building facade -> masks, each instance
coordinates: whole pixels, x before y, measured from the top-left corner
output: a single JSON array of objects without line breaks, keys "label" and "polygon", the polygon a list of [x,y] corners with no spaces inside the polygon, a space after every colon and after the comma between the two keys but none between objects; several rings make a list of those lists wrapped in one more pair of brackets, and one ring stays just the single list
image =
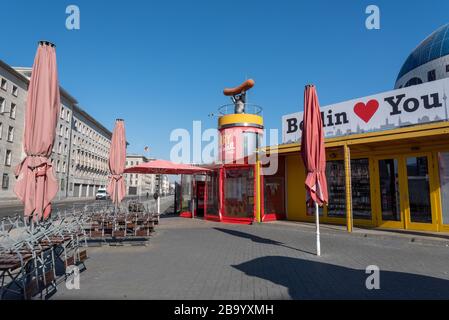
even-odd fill
[{"label": "building facade", "polygon": [[26,103],[28,83],[28,79],[0,60],[0,174],[1,180],[0,199],[12,199],[16,198],[13,189],[15,185],[15,178],[14,169],[20,163],[24,156],[22,141],[24,132],[24,115]]},{"label": "building facade", "polygon": [[170,186],[169,179],[167,175],[159,174],[160,175],[156,175],[156,191],[160,193],[161,196],[165,196],[169,194],[170,190]]},{"label": "building facade", "polygon": [[408,57],[402,67],[398,75],[395,85],[396,89],[433,81],[449,77],[449,23],[436,30],[419,44]]},{"label": "building facade", "polygon": [[56,129],[56,135],[53,147],[53,152],[51,157],[56,177],[59,182],[59,190],[56,199],[61,199],[67,197],[67,188],[69,164],[71,145],[71,127],[73,115],[73,111],[77,102],[75,99],[62,90],[60,90],[61,94],[61,103],[57,126]]},{"label": "building facade", "polygon": [[[129,196],[146,196],[147,194],[152,196],[157,190],[156,185],[156,175],[150,174],[136,174],[125,174],[125,179],[127,194]],[[141,155],[127,155],[126,160],[126,167],[130,167],[134,166],[154,160]]]},{"label": "building facade", "polygon": [[108,160],[111,143],[112,133],[92,117],[86,111],[75,105],[71,130],[71,146],[70,165],[68,174],[68,197],[94,197],[98,189],[106,187],[108,180],[109,173]]},{"label": "building facade", "polygon": [[[59,189],[56,199],[61,199],[69,197],[94,197],[97,189],[106,186],[109,174],[108,159],[112,133],[79,106],[77,100],[61,87],[60,89],[61,103],[56,132],[51,158],[54,168],[55,175],[59,183]],[[23,149],[23,140],[27,92],[32,68],[13,68],[0,60],[0,174],[2,178],[2,186],[0,194],[0,200],[10,200],[17,199],[13,191],[15,183],[14,169],[25,156]]]},{"label": "building facade", "polygon": [[[449,231],[449,136],[449,115],[447,101],[449,90],[449,23],[428,36],[409,56],[399,72],[395,86],[396,90],[360,98],[321,108],[326,139],[326,173],[328,181],[329,203],[321,209],[321,221],[326,223],[373,227],[429,231]],[[292,114],[283,117],[283,145],[275,147],[282,169],[278,172],[283,179],[280,196],[285,205],[279,207],[289,220],[314,222],[314,210],[307,205],[307,196],[304,186],[305,168],[300,155],[300,123],[302,114]],[[265,195],[269,194],[264,185]],[[336,114],[340,115],[340,122]]]}]

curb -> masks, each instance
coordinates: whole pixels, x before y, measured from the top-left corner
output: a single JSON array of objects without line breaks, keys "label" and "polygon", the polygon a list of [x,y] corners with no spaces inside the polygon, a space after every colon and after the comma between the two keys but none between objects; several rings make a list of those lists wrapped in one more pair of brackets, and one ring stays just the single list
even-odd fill
[{"label": "curb", "polygon": [[[368,230],[356,228],[352,233],[349,233],[345,230],[340,230],[329,228],[327,228],[325,224],[320,230],[321,234],[337,235],[342,236],[370,239],[378,239],[400,241],[407,243],[413,243],[425,245],[432,245],[449,247],[449,235],[442,233],[441,235],[435,234],[428,234],[424,233],[418,234],[405,234],[400,231],[395,232],[394,230],[388,231],[377,229]],[[295,229],[299,231],[315,233],[315,225],[294,223],[290,225],[287,223],[267,223],[263,224],[255,224],[256,226],[265,227],[286,227]]]}]

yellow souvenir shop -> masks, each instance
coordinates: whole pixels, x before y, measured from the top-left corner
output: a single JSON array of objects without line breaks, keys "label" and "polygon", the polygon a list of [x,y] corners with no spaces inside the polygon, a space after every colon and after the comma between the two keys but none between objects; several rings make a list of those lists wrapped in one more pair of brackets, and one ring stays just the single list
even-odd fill
[{"label": "yellow souvenir shop", "polygon": [[[321,210],[321,221],[325,223],[362,226],[414,230],[449,232],[449,128],[447,104],[447,95],[449,91],[449,79],[445,79],[352,100],[321,108],[326,139],[327,173],[329,196],[329,204]],[[314,221],[313,209],[306,206],[306,194],[304,186],[305,169],[300,156],[300,144],[302,112],[287,115],[282,118],[283,142],[280,146],[268,148],[270,153],[278,153],[278,159],[284,173],[284,200],[287,219],[297,221]]]}]

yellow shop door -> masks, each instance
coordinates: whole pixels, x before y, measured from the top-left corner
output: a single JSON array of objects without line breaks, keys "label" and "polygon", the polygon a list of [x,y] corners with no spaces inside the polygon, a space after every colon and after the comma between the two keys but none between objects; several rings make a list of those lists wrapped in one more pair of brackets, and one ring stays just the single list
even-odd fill
[{"label": "yellow shop door", "polygon": [[406,155],[376,158],[375,164],[377,196],[377,205],[376,214],[379,227],[419,230],[437,231],[436,210],[431,190],[435,190],[434,185],[435,183],[432,162],[432,156],[429,152],[420,154],[412,154]]}]

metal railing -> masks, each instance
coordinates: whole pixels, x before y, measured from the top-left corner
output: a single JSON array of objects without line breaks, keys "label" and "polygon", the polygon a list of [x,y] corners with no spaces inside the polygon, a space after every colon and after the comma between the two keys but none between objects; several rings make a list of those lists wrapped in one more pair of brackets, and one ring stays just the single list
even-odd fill
[{"label": "metal railing", "polygon": [[[246,103],[245,105],[244,103],[245,109],[244,115],[245,114],[249,114],[262,115],[263,113],[263,109],[260,105],[250,103]],[[235,112],[235,105],[233,104],[227,104],[222,106],[218,108],[219,115],[223,115],[234,114]]]}]

